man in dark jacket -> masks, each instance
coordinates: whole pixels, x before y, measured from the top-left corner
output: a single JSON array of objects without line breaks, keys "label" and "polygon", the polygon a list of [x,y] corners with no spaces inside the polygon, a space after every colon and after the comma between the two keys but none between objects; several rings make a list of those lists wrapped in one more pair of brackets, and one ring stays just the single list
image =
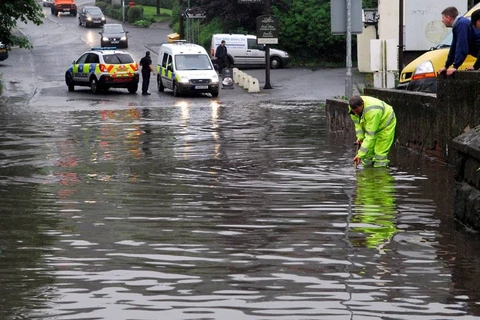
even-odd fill
[{"label": "man in dark jacket", "polygon": [[[480,30],[480,9],[478,9],[474,11],[471,16],[471,23],[476,30]],[[468,68],[468,70],[479,70],[480,68],[480,48],[479,51],[477,55],[477,59],[475,63],[472,68]]]},{"label": "man in dark jacket", "polygon": [[[452,34],[453,36],[447,59],[444,67],[438,70],[439,74],[444,72],[448,75],[452,75],[464,62],[468,54],[475,56],[477,56],[480,46],[480,32],[474,28],[469,19],[459,15],[458,10],[454,7],[447,7],[442,12],[442,21],[446,27],[452,27]],[[453,65],[450,69],[449,67]]]},{"label": "man in dark jacket", "polygon": [[140,60],[140,64],[142,68],[141,70],[142,76],[142,95],[151,95],[148,91],[150,80],[150,73],[151,71],[154,75],[154,70],[152,64],[152,60],[150,56],[150,51],[146,51],[146,55]]},{"label": "man in dark jacket", "polygon": [[224,68],[227,67],[228,67],[228,60],[227,49],[226,45],[225,40],[222,40],[220,45],[217,48],[215,54],[216,59],[217,57],[218,68],[219,66],[219,72],[222,73]]}]

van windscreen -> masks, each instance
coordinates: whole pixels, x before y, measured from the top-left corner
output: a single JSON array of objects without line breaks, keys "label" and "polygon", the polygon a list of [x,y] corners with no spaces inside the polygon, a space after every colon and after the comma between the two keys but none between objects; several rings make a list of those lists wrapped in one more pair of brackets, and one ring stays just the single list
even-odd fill
[{"label": "van windscreen", "polygon": [[212,65],[209,56],[205,54],[180,54],[175,56],[175,62],[176,70],[213,70]]}]

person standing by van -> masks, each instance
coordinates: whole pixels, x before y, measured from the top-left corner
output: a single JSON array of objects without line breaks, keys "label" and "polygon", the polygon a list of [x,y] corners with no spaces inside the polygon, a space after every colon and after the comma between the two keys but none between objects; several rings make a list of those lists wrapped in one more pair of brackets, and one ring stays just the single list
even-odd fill
[{"label": "person standing by van", "polygon": [[228,67],[228,60],[227,49],[225,40],[222,40],[220,45],[217,48],[215,54],[216,59],[217,57],[217,62],[219,67],[219,71],[221,75],[222,74],[224,68]]},{"label": "person standing by van", "polygon": [[[451,27],[453,36],[447,59],[444,66],[438,70],[438,74],[445,72],[449,76],[453,74],[464,62],[468,54],[470,54],[476,57],[480,46],[480,32],[474,28],[469,19],[459,15],[457,8],[453,7],[447,7],[442,12],[442,21],[446,27]],[[452,64],[454,68],[449,68]]]},{"label": "person standing by van", "polygon": [[140,64],[142,68],[141,72],[142,74],[142,95],[148,95],[152,94],[148,92],[149,85],[150,81],[150,73],[151,71],[154,75],[154,70],[152,64],[152,60],[150,56],[150,51],[146,51],[146,55],[140,60]]}]

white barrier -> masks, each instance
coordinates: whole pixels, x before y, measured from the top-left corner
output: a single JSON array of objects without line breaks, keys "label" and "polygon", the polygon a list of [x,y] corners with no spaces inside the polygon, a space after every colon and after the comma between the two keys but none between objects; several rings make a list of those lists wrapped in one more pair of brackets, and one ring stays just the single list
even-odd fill
[{"label": "white barrier", "polygon": [[247,90],[248,90],[249,86],[250,79],[252,78],[251,76],[246,74],[245,76],[246,76],[244,81],[243,88]]},{"label": "white barrier", "polygon": [[239,84],[240,82],[241,76],[242,78],[243,72],[239,70],[238,71],[235,76],[234,78],[234,82],[235,84]]},{"label": "white barrier", "polygon": [[253,93],[260,92],[260,88],[258,79],[251,77],[250,81],[249,82],[249,86],[248,91],[249,93]]},{"label": "white barrier", "polygon": [[247,76],[246,74],[242,72],[243,73],[239,76],[239,80],[238,85],[241,87],[243,87]]}]

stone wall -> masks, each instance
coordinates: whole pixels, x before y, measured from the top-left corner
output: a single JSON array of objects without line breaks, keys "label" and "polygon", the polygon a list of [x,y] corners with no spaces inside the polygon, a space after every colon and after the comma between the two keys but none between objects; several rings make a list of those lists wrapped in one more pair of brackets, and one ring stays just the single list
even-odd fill
[{"label": "stone wall", "polygon": [[[455,201],[455,216],[462,222],[476,230],[480,230],[480,126],[476,127],[480,122],[480,71],[460,71],[450,77],[442,76],[437,79],[437,94],[420,93],[391,89],[366,88],[363,93],[383,100],[394,107],[397,119],[396,142],[404,146],[417,149],[422,153],[432,155],[452,164],[456,164],[457,178],[457,185]],[[353,125],[347,112],[348,101],[332,99],[326,101],[327,132],[350,132],[354,136]]]},{"label": "stone wall", "polygon": [[452,143],[452,147],[456,150],[458,154],[456,166],[456,178],[457,183],[454,204],[454,214],[457,219],[475,230],[480,230],[480,140],[480,126],[478,126],[460,136],[453,139]]}]

